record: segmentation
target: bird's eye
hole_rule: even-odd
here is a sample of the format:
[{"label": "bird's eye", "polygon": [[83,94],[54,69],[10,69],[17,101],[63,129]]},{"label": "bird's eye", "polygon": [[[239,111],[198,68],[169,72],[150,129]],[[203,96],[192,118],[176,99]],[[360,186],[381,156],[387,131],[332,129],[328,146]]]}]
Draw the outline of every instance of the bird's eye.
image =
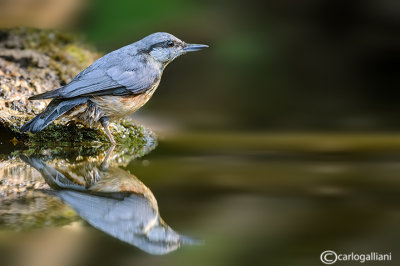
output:
[{"label": "bird's eye", "polygon": [[168,41],[167,44],[169,47],[173,47],[174,46],[174,42],[172,41]]}]

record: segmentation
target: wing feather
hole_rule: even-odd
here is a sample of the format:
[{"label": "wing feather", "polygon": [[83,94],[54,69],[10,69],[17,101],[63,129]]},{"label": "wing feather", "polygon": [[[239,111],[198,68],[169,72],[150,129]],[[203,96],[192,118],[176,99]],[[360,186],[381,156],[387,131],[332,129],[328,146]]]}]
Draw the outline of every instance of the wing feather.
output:
[{"label": "wing feather", "polygon": [[160,70],[155,66],[148,64],[145,60],[141,60],[135,56],[120,61],[116,64],[105,67],[106,64],[99,62],[94,64],[75,77],[71,82],[61,89],[57,97],[58,98],[71,98],[79,96],[114,95],[121,95],[138,94],[142,93],[153,86],[161,76]]}]

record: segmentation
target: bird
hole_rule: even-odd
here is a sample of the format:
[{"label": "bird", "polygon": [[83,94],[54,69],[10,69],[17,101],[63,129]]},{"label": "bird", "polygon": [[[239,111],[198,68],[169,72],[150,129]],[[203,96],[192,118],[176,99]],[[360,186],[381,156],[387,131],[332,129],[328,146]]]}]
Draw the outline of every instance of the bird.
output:
[{"label": "bird", "polygon": [[111,52],[100,58],[73,78],[68,84],[59,88],[40,94],[32,96],[28,100],[52,99],[45,110],[20,128],[21,133],[28,131],[35,133],[41,131],[56,119],[62,118],[68,121],[75,121],[90,127],[101,125],[113,146],[116,143],[109,129],[110,122],[132,114],[144,105],[152,96],[159,84],[165,67],[176,58],[188,52],[197,51],[209,46],[207,45],[186,43],[173,35],[165,32],[158,32],[149,35],[138,41]]},{"label": "bird", "polygon": [[174,230],[164,221],[160,215],[157,201],[151,190],[134,175],[128,171],[121,168],[116,165],[108,166],[107,162],[110,152],[101,164],[96,161],[85,161],[78,165],[74,164],[63,163],[53,167],[38,157],[21,155],[20,157],[25,163],[38,170],[51,189],[40,190],[43,192],[60,199],[74,209],[80,217],[99,230],[111,236],[136,247],[150,254],[158,255],[170,253],[184,245],[198,245],[204,243],[201,240],[180,234]]}]

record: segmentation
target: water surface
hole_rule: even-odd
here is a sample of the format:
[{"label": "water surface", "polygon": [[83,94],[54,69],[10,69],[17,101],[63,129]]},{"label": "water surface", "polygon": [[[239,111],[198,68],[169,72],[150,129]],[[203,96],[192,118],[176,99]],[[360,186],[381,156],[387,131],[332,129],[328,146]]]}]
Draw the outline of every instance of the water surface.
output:
[{"label": "water surface", "polygon": [[[104,164],[104,158],[82,163],[66,160],[51,164],[31,157],[21,159],[21,179],[34,179],[28,193],[3,196],[0,202],[0,249],[1,265],[243,265],[322,265],[319,258],[322,251],[329,250],[346,253],[391,252],[393,261],[380,265],[395,265],[400,252],[398,245],[400,216],[399,193],[400,153],[372,138],[378,145],[363,145],[341,138],[293,138],[271,137],[261,134],[183,134],[162,138],[155,150],[144,156],[123,164]],[[7,174],[16,174],[5,171],[2,182],[7,179]],[[45,180],[50,186],[43,184]]]}]

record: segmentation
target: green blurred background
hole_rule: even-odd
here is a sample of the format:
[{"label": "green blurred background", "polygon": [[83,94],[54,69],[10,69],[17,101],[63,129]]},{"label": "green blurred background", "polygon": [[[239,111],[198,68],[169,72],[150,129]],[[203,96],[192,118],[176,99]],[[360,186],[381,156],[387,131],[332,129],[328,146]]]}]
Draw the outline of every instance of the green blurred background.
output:
[{"label": "green blurred background", "polygon": [[[17,0],[0,2],[3,7],[0,18],[4,26],[25,25],[49,28],[62,28],[80,33],[99,50],[105,53],[135,41],[153,32],[167,31],[188,42],[210,44],[209,50],[181,57],[167,68],[159,89],[153,98],[138,114],[157,118],[168,124],[178,124],[195,129],[284,131],[334,130],[359,131],[400,130],[400,123],[397,114],[400,110],[398,85],[400,36],[398,32],[400,9],[397,1],[321,1],[317,0],[297,1],[257,1],[253,0],[211,1],[155,0],[143,1],[121,0],[95,0],[89,1],[69,0]],[[21,11],[7,12],[7,5],[16,9],[20,1],[22,7],[29,8],[29,16]],[[36,2],[29,6],[25,2]],[[45,14],[51,14],[47,20]]]},{"label": "green blurred background", "polygon": [[[188,42],[209,44],[209,49],[181,57],[167,67],[159,88],[151,100],[133,116],[156,132],[160,139],[158,148],[141,159],[135,159],[126,167],[154,192],[163,219],[177,231],[204,239],[206,244],[199,247],[189,247],[162,257],[152,257],[84,225],[69,228],[45,229],[27,233],[0,233],[0,256],[2,260],[26,258],[26,265],[56,265],[43,261],[52,257],[60,265],[267,265],[322,265],[318,258],[322,251],[330,249],[340,252],[393,252],[393,262],[381,265],[397,265],[399,254],[400,221],[399,178],[400,167],[399,106],[400,8],[399,1],[290,0],[278,1],[234,0],[194,1],[172,0],[167,1],[99,0],[0,0],[0,27],[29,26],[44,28],[57,28],[78,33],[100,51],[106,53],[138,40],[152,32],[167,31]],[[32,264],[29,254],[34,254],[38,264]],[[166,131],[172,128],[177,130],[163,138]],[[66,253],[72,260],[61,264]]]}]

